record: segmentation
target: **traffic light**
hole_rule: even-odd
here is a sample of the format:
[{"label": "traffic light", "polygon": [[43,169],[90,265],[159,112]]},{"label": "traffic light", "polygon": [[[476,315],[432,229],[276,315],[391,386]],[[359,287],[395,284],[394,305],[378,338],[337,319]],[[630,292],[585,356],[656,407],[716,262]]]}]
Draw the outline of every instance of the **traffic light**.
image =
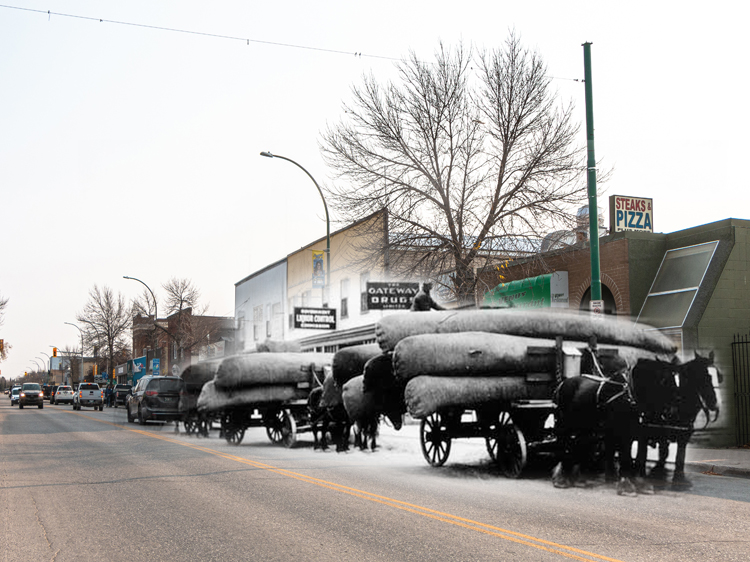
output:
[{"label": "traffic light", "polygon": [[93,369],[93,373],[95,377],[97,376],[98,372],[98,366],[95,364],[94,363]]},{"label": "traffic light", "polygon": [[55,347],[53,347],[53,357],[57,357],[57,348]]},{"label": "traffic light", "polygon": [[4,339],[0,339],[0,354],[2,354],[4,350]]}]

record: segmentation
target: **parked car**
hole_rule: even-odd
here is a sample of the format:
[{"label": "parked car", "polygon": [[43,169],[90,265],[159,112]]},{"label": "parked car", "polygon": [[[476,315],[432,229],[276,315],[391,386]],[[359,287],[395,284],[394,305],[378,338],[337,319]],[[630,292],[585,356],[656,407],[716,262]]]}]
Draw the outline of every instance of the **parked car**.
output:
[{"label": "parked car", "polygon": [[21,387],[20,386],[16,386],[11,389],[10,398],[11,402],[11,406],[18,404],[20,391]]},{"label": "parked car", "polygon": [[136,417],[143,426],[149,420],[177,421],[182,419],[179,407],[180,396],[185,390],[184,380],[179,377],[169,376],[147,376],[140,379],[131,393],[128,397],[126,405],[128,422],[133,423]]},{"label": "parked car", "polygon": [[116,409],[120,405],[126,406],[127,398],[131,394],[132,386],[127,384],[116,384],[113,390],[113,405]]},{"label": "parked car", "polygon": [[24,383],[20,389],[19,398],[19,409],[23,409],[26,406],[31,406],[35,405],[41,410],[44,406],[44,402],[43,391],[39,383]]},{"label": "parked car", "polygon": [[56,387],[56,391],[54,395],[49,402],[52,404],[73,404],[74,400],[73,388],[68,385],[61,385]]},{"label": "parked car", "polygon": [[103,394],[101,389],[97,383],[79,383],[77,391],[74,392],[73,410],[79,410],[84,406],[92,407],[96,410],[103,411]]}]

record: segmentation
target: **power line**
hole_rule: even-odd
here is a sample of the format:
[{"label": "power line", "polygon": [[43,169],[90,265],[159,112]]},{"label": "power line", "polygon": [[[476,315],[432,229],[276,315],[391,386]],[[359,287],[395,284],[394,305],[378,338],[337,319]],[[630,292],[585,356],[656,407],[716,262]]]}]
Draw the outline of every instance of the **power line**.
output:
[{"label": "power line", "polygon": [[113,20],[56,12],[0,4],[0,8],[12,9],[48,15],[48,19],[53,15],[57,16],[118,25],[136,27],[154,30],[193,35],[244,42],[248,45],[252,43],[308,50],[338,54],[353,55],[360,58],[364,57],[395,61],[400,61],[404,59],[378,55],[364,54],[360,52],[354,52],[278,42],[269,41],[212,33],[144,24],[140,23]]}]

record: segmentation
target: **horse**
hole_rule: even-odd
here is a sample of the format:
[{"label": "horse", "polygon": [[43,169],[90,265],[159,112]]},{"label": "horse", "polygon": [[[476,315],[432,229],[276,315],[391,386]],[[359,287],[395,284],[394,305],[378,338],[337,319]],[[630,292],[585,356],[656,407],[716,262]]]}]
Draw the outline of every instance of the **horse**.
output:
[{"label": "horse", "polygon": [[349,441],[351,430],[351,423],[344,407],[341,387],[336,383],[332,374],[328,373],[325,377],[322,385],[312,390],[308,398],[308,409],[314,441],[314,449],[328,450],[328,437],[329,433],[335,443],[337,452],[346,452],[349,448]]},{"label": "horse", "polygon": [[[659,452],[658,460],[648,476],[656,480],[666,480],[666,462],[670,441],[678,444],[671,487],[677,489],[690,487],[691,483],[686,479],[684,471],[686,448],[694,430],[694,423],[699,411],[705,411],[708,423],[719,419],[719,406],[710,371],[714,366],[714,355],[713,351],[705,358],[696,352],[693,360],[682,364],[653,360],[640,360],[633,369],[634,389],[642,422],[637,459],[638,474],[646,477],[646,461],[648,445],[658,446]],[[723,380],[717,369],[718,383]],[[714,420],[710,419],[710,412],[715,412]]]},{"label": "horse", "polygon": [[[617,480],[617,495],[635,496],[638,492],[651,493],[649,486],[637,478],[631,451],[638,427],[638,414],[629,378],[629,368],[625,360],[609,357],[603,371],[596,349],[586,349],[582,361],[594,374],[583,374],[564,379],[554,392],[554,400],[557,405],[555,431],[561,450],[560,462],[553,472],[553,485],[561,489],[577,485],[578,471],[589,462],[596,460],[604,444],[605,480],[610,481]],[[619,460],[615,464],[615,454]]]}]

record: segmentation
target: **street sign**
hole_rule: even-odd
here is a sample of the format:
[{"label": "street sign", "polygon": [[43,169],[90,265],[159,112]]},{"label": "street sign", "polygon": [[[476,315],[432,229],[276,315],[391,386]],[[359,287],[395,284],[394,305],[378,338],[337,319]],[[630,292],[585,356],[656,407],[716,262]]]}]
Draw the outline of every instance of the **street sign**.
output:
[{"label": "street sign", "polygon": [[592,314],[597,315],[602,315],[604,312],[604,300],[590,300],[590,310]]},{"label": "street sign", "polygon": [[152,372],[153,376],[160,376],[160,359],[156,358],[152,360]]}]

